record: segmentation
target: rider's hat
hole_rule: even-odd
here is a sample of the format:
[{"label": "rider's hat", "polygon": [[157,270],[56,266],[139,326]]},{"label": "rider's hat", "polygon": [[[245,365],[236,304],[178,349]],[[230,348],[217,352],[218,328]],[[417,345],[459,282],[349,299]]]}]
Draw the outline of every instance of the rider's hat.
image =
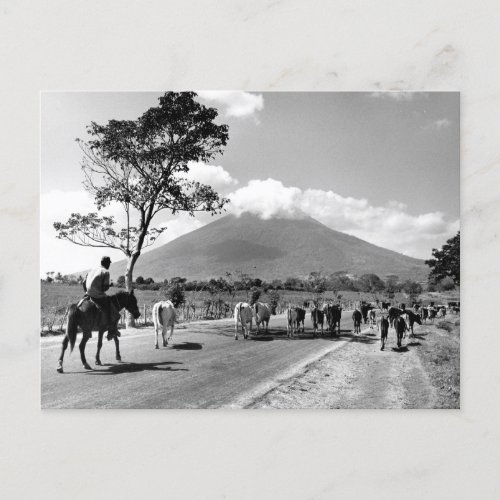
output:
[{"label": "rider's hat", "polygon": [[111,260],[109,256],[103,256],[101,260],[101,263],[102,265],[106,263],[111,263]]}]

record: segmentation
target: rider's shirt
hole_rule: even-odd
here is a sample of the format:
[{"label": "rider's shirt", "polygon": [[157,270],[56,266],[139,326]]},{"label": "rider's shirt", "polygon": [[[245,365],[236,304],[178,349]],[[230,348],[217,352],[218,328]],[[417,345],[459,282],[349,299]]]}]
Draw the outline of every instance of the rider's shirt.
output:
[{"label": "rider's shirt", "polygon": [[109,286],[110,282],[110,276],[108,271],[104,267],[100,267],[93,270],[88,273],[86,280],[87,294],[93,298],[97,298],[106,297],[105,289]]}]

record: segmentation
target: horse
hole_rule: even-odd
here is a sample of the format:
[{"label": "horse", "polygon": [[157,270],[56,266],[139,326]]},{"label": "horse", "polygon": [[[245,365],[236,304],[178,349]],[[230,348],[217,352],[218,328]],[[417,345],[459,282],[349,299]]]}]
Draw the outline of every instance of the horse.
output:
[{"label": "horse", "polygon": [[271,310],[268,304],[260,302],[256,302],[253,306],[253,310],[255,318],[256,325],[257,327],[257,331],[260,332],[260,323],[265,324],[265,332],[268,333],[268,326],[270,319],[271,314]]},{"label": "horse", "polygon": [[414,328],[414,323],[416,323],[420,325],[422,324],[420,315],[416,314],[412,311],[408,310],[405,311],[407,325],[409,332],[410,332],[409,337],[413,337],[414,335],[413,326]]},{"label": "horse", "polygon": [[[248,303],[244,302],[240,302],[236,304],[234,311],[235,329],[235,340],[238,340],[238,325],[241,324],[243,333],[244,340],[249,338],[249,333],[252,329],[252,309]],[[251,324],[249,328],[247,327],[248,323]]]},{"label": "horse", "polygon": [[[90,300],[84,300],[77,304],[71,304],[68,309],[68,321],[65,336],[62,342],[62,348],[57,367],[57,372],[63,373],[63,361],[64,355],[69,343],[72,352],[76,341],[78,327],[80,327],[83,333],[82,339],[79,346],[81,360],[84,368],[88,370],[92,369],[86,360],[85,353],[85,347],[87,342],[92,336],[92,331],[98,331],[98,337],[97,350],[95,362],[96,365],[101,365],[100,354],[104,332],[113,326],[117,325],[118,319],[114,320],[114,325],[111,325],[105,322],[102,311]],[[121,291],[107,297],[119,312],[124,308],[136,319],[140,317],[140,313],[134,292]],[[121,361],[118,338],[115,335],[114,339],[116,348],[116,360]]]},{"label": "horse", "polygon": [[397,336],[397,345],[399,349],[401,346],[401,341],[405,332],[407,331],[407,327],[406,322],[403,317],[400,316],[394,319],[394,326]]},{"label": "horse", "polygon": [[[163,341],[163,347],[167,347],[168,341],[172,339],[176,317],[176,310],[171,300],[166,301],[161,301],[154,304],[152,312],[154,328],[155,330],[155,348],[159,350],[158,341],[158,335],[160,328]],[[170,326],[170,334],[167,339],[166,335],[168,326]]]},{"label": "horse", "polygon": [[379,319],[378,323],[378,327],[380,334],[381,343],[381,347],[380,350],[384,350],[388,335],[389,326],[389,322],[387,316],[383,316]]},{"label": "horse", "polygon": [[353,311],[352,317],[354,324],[354,329],[353,333],[355,334],[359,334],[361,333],[361,329],[362,313],[357,309]]}]

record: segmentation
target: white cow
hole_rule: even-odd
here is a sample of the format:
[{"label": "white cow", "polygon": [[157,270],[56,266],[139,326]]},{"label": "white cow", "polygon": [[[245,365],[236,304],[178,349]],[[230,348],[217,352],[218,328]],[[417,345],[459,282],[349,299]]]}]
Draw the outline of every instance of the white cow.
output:
[{"label": "white cow", "polygon": [[[246,340],[249,336],[249,332],[252,328],[252,309],[248,303],[244,302],[240,302],[236,304],[234,311],[235,329],[235,340],[238,340],[238,324],[240,323],[242,327],[244,338]],[[248,322],[250,325],[250,329],[247,328]]]},{"label": "white cow", "polygon": [[[176,316],[176,310],[173,304],[170,300],[162,301],[154,304],[152,312],[153,320],[155,331],[155,348],[159,350],[158,341],[158,334],[161,327],[161,331],[163,340],[163,347],[168,346],[168,340],[171,340],[173,335],[174,327]],[[167,341],[166,335],[168,326],[170,326],[170,334]]]},{"label": "white cow", "polygon": [[270,319],[271,314],[271,310],[268,303],[257,302],[253,305],[253,309],[258,332],[260,332],[260,325],[261,323],[265,324],[265,332],[268,333],[268,326]]},{"label": "white cow", "polygon": [[287,309],[286,313],[287,319],[287,337],[292,337],[296,330],[298,330],[298,315],[297,308],[289,306]]}]

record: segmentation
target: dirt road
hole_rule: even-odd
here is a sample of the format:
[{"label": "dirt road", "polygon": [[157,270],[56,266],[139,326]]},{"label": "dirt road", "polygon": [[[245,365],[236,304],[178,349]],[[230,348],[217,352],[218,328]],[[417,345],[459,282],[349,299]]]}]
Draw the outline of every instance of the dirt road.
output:
[{"label": "dirt road", "polygon": [[[105,342],[101,356],[103,365],[91,371],[83,370],[77,350],[65,359],[65,374],[58,374],[55,370],[61,338],[42,340],[41,369],[41,400],[43,408],[216,408],[220,407],[333,408],[432,408],[434,397],[433,389],[411,343],[405,348],[394,352],[391,329],[387,351],[381,352],[376,330],[365,329],[360,336],[352,336],[351,313],[345,310],[342,321],[342,334],[338,337],[312,338],[310,320],[306,318],[306,333],[294,339],[284,337],[285,317],[272,317],[269,335],[256,336],[251,340],[233,340],[233,322],[229,320],[194,323],[176,330],[172,346],[155,351],[153,329],[125,331],[121,339],[122,362],[114,361],[114,344]],[[87,361],[93,362],[96,334],[87,346]]]}]

